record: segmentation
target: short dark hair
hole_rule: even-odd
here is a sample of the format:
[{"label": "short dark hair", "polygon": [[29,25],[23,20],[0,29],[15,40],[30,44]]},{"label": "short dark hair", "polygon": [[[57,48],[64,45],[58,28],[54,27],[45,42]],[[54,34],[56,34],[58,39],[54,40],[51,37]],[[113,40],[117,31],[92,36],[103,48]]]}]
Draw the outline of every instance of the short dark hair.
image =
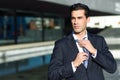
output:
[{"label": "short dark hair", "polygon": [[85,10],[85,14],[86,18],[90,16],[90,10],[88,6],[84,4],[80,3],[76,3],[78,4],[73,4],[70,8],[70,12],[74,11],[75,10]]}]

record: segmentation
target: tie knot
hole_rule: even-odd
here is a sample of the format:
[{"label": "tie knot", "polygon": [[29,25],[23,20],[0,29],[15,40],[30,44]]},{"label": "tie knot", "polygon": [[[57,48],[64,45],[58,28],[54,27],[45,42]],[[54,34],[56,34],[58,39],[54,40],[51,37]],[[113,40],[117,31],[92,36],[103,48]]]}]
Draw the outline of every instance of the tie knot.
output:
[{"label": "tie knot", "polygon": [[[77,39],[75,39],[75,42],[79,43],[79,40]],[[86,38],[88,37],[84,37],[84,38],[81,39],[83,40],[88,39]]]}]

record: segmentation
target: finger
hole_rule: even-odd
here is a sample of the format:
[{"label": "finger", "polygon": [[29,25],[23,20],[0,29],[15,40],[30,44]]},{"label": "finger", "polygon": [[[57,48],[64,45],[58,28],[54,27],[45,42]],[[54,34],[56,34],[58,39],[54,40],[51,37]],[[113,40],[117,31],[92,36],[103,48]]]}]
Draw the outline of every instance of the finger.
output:
[{"label": "finger", "polygon": [[84,52],[82,52],[83,55],[88,56],[88,53]]},{"label": "finger", "polygon": [[85,56],[83,57],[83,61],[87,60],[89,58]]},{"label": "finger", "polygon": [[84,53],[83,57],[86,59],[88,59],[89,55],[86,53]]},{"label": "finger", "polygon": [[79,47],[85,47],[86,43],[86,41],[84,40],[80,40],[78,44],[81,46]]}]

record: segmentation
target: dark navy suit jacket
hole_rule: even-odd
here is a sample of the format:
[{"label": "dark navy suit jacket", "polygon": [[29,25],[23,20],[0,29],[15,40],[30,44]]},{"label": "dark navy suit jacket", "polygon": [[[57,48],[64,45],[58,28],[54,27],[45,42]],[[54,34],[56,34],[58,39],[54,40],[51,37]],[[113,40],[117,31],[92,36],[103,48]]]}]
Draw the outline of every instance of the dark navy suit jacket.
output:
[{"label": "dark navy suit jacket", "polygon": [[49,65],[48,74],[48,80],[104,80],[103,69],[108,72],[110,73],[114,73],[116,70],[116,66],[117,68],[116,62],[113,57],[110,51],[109,50],[107,45],[103,37],[96,35],[88,33],[88,38],[92,44],[97,50],[97,54],[96,58],[94,58],[91,56],[89,57],[88,64],[88,68],[86,69],[82,63],[77,69],[76,72],[73,72],[72,66],[71,63],[76,57],[77,53],[79,52],[77,46],[73,37],[71,33],[70,35],[55,42],[55,44],[52,56],[51,55],[51,60]]}]

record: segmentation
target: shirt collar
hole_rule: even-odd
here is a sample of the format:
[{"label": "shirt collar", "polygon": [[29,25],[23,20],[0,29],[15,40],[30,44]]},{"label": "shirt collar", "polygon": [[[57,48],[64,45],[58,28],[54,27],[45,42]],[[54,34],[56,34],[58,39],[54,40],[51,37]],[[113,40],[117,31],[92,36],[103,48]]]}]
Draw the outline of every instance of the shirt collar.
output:
[{"label": "shirt collar", "polygon": [[[74,32],[74,30],[72,34],[75,41],[79,39],[77,37]],[[83,40],[85,38],[86,41],[88,39],[87,30],[86,33],[84,37],[83,36]]]}]

